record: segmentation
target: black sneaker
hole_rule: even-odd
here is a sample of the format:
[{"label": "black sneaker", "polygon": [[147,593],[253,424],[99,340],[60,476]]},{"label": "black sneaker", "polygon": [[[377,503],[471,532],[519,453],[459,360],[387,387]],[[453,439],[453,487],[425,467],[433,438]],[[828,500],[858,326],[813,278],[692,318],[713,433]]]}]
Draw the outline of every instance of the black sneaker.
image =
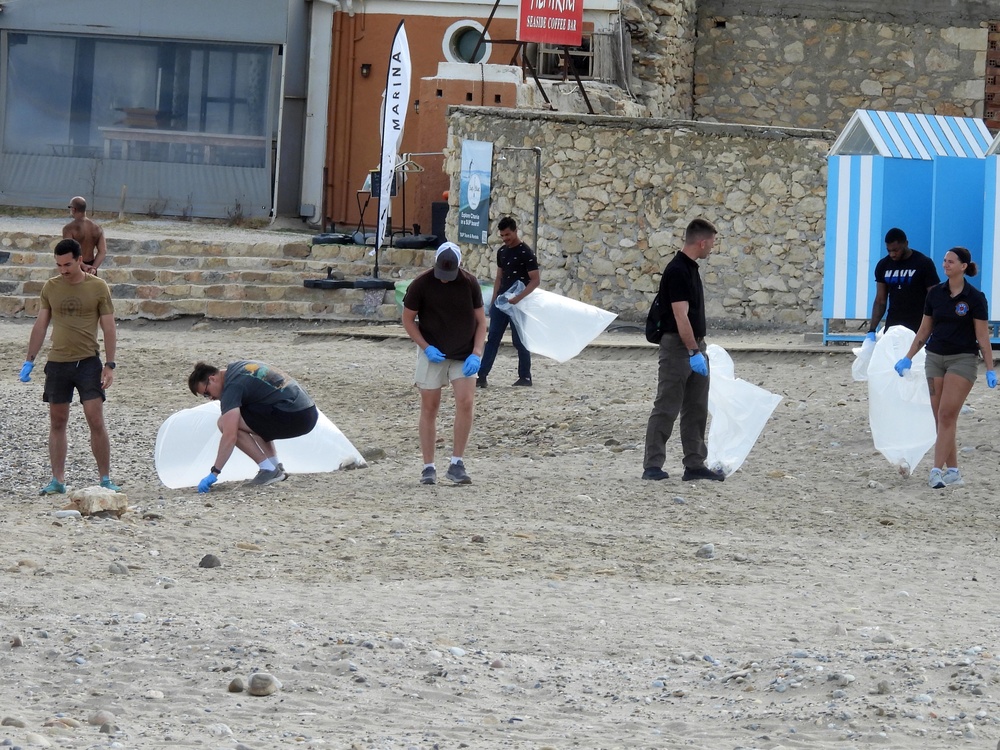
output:
[{"label": "black sneaker", "polygon": [[423,469],[421,474],[420,483],[426,485],[432,485],[436,484],[436,467],[428,466]]},{"label": "black sneaker", "polygon": [[528,387],[532,387],[532,383],[531,379],[524,378],[520,378],[512,386]]},{"label": "black sneaker", "polygon": [[457,484],[471,484],[472,481],[465,468],[464,464],[461,460],[456,463],[450,464],[446,476],[448,479]]},{"label": "black sneaker", "polygon": [[488,382],[486,376],[481,376],[477,378],[476,385],[477,388],[488,388]]},{"label": "black sneaker", "polygon": [[682,481],[706,480],[721,481],[725,481],[725,475],[721,472],[717,472],[712,470],[707,467],[701,467],[699,468],[685,468]]},{"label": "black sneaker", "polygon": [[669,478],[669,474],[661,468],[651,468],[643,470],[642,477],[643,480],[663,480]]}]

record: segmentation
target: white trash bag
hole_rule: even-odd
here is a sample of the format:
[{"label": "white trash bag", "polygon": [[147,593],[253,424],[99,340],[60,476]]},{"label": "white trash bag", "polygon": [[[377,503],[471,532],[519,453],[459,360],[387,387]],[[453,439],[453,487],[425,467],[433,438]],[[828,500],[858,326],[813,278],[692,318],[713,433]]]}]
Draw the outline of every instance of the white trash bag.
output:
[{"label": "white trash bag", "polygon": [[915,333],[904,326],[892,326],[884,333],[875,346],[867,372],[869,387],[869,420],[875,448],[905,476],[909,476],[926,453],[936,442],[936,429],[925,374],[925,352],[922,348],[913,358],[911,367],[903,378],[893,369],[897,361],[906,355],[915,337]]},{"label": "white trash bag", "polygon": [[[171,490],[196,486],[208,473],[216,458],[221,436],[217,426],[221,414],[219,402],[213,401],[177,412],[166,419],[158,430],[154,452],[154,464],[161,482]],[[360,467],[367,465],[360,453],[334,424],[321,411],[317,423],[311,432],[296,438],[275,441],[279,459],[288,473],[318,473],[335,471],[350,462]],[[238,481],[253,478],[259,470],[257,464],[235,447],[219,477],[219,482]]]},{"label": "white trash bag", "polygon": [[782,397],[741,379],[735,377],[733,360],[723,347],[713,344],[707,346],[707,353],[710,364],[710,381],[708,405],[711,421],[707,438],[707,466],[728,476],[738,470],[755,444],[768,420]]},{"label": "white trash bag", "polygon": [[852,366],[852,375],[854,380],[861,382],[868,380],[868,368],[870,364],[872,354],[876,345],[876,341],[866,338],[860,347],[855,347],[852,350],[856,358]]},{"label": "white trash bag", "polygon": [[[501,299],[497,300],[497,307],[511,318],[521,341],[529,351],[562,363],[576,356],[615,319],[618,315],[588,304],[537,288],[514,306]],[[525,287],[519,280],[506,294],[516,297]]]}]

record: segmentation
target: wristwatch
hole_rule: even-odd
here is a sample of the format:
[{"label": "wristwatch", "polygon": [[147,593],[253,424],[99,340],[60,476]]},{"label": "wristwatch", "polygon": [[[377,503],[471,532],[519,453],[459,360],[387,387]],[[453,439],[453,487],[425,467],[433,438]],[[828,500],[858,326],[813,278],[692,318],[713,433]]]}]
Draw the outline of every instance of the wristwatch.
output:
[{"label": "wristwatch", "polygon": [[221,474],[221,470],[215,466],[213,465],[210,470],[211,475],[212,474],[217,475]]},{"label": "wristwatch", "polygon": [[116,367],[116,363],[112,361],[108,361],[110,362],[106,362],[104,366],[110,369],[114,370]]},{"label": "wristwatch", "polygon": [[689,357],[692,357],[701,352],[697,349],[689,349],[688,352]]}]

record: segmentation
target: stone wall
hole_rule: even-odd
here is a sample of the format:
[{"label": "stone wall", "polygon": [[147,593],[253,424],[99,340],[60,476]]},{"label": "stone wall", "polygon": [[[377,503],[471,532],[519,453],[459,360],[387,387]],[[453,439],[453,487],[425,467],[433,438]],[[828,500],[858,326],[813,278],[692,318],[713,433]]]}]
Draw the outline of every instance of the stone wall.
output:
[{"label": "stone wall", "polygon": [[692,115],[695,40],[697,20],[697,0],[622,0],[621,21],[632,45],[632,92],[636,100],[645,110],[645,116],[690,119]]},{"label": "stone wall", "polygon": [[698,0],[699,11],[710,15],[772,17],[822,19],[861,20],[911,25],[918,24],[939,27],[977,27],[985,21],[994,21],[1000,18],[996,0],[880,0],[764,0]]},{"label": "stone wall", "polygon": [[[780,17],[781,3],[774,3],[769,15],[717,15],[722,9],[754,3],[700,3],[695,60],[694,115],[695,119],[841,130],[856,109],[902,110],[932,114],[982,117],[984,112],[987,29],[984,24],[944,26],[883,20],[831,18],[832,10],[810,16]],[[901,18],[925,18],[914,10]],[[900,6],[921,5],[901,1]]]},{"label": "stone wall", "polygon": [[[830,132],[646,119],[631,119],[459,107],[450,109],[446,171],[452,175],[449,236],[455,237],[462,140],[491,141],[495,147],[541,147],[540,225],[537,246],[544,288],[617,312],[623,320],[643,321],[665,264],[680,247],[683,229],[692,218],[706,217],[721,229],[716,249],[703,267],[709,317],[736,325],[742,322],[819,326],[822,320],[823,233],[825,214],[826,154],[836,134]],[[530,151],[507,151],[494,160],[491,214],[492,222],[509,213],[518,219],[523,240],[533,242],[534,154]],[[495,229],[489,246],[464,245],[466,267],[483,279],[493,279],[496,242]]]}]

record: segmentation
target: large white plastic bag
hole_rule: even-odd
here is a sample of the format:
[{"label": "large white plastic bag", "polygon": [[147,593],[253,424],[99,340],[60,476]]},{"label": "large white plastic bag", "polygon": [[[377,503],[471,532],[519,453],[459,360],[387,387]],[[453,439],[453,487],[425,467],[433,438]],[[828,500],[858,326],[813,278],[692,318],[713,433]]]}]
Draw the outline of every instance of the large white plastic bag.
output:
[{"label": "large white plastic bag", "polygon": [[[154,452],[154,464],[161,482],[167,487],[173,489],[196,486],[208,473],[216,458],[221,435],[217,425],[221,412],[217,400],[177,412],[166,419],[158,430]],[[279,459],[289,473],[316,473],[337,471],[343,463],[352,461],[359,466],[367,465],[362,456],[337,427],[321,411],[317,423],[310,433],[296,438],[275,441]],[[235,449],[219,477],[220,482],[250,479],[258,472],[258,466],[239,449]]]},{"label": "large white plastic bag", "polygon": [[868,369],[876,342],[866,337],[861,347],[855,347],[852,350],[856,358],[852,366],[852,375],[854,380],[859,382],[868,380]]},{"label": "large white plastic bag", "polygon": [[782,397],[741,379],[736,378],[733,361],[724,348],[711,343],[706,349],[710,364],[709,411],[711,419],[707,440],[707,465],[714,470],[721,470],[727,476],[738,470],[745,460]]},{"label": "large white plastic bag", "polygon": [[[576,356],[618,316],[594,306],[540,289],[536,289],[514,306],[499,299],[496,305],[511,318],[521,341],[529,351],[555,360],[562,363]],[[519,280],[507,293],[513,297],[525,288]]]},{"label": "large white plastic bag", "polygon": [[895,363],[906,355],[915,337],[915,333],[904,326],[892,326],[884,333],[875,346],[868,369],[869,397],[869,418],[874,445],[904,476],[908,476],[936,441],[936,430],[925,375],[925,353],[923,349],[914,356],[910,370],[901,378],[894,369]]}]

